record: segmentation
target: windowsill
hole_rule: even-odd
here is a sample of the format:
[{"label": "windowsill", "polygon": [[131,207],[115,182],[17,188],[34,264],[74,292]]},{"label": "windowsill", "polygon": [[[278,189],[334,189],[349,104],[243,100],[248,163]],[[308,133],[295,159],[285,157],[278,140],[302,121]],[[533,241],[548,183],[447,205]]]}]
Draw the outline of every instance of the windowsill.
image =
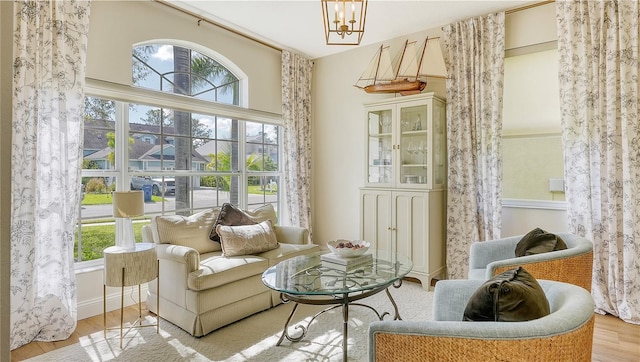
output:
[{"label": "windowsill", "polygon": [[75,262],[74,267],[75,274],[80,274],[93,272],[99,270],[103,270],[104,266],[104,258],[94,260],[82,262]]},{"label": "windowsill", "polygon": [[513,208],[543,209],[550,210],[567,210],[567,201],[534,200],[515,199],[502,199],[502,207]]}]

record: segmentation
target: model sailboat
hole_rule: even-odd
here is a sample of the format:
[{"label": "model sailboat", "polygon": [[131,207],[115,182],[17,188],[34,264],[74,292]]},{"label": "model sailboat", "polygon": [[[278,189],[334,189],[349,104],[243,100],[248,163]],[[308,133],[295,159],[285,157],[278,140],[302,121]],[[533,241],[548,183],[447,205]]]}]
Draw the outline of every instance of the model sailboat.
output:
[{"label": "model sailboat", "polygon": [[[368,66],[355,85],[368,93],[398,93],[405,95],[420,93],[426,86],[426,77],[446,78],[446,70],[438,38],[427,38],[422,46],[417,50],[416,41],[411,42],[407,40],[402,51],[399,56],[399,60],[392,62],[389,52],[389,47],[382,45]],[[397,66],[393,66],[394,62]]]}]

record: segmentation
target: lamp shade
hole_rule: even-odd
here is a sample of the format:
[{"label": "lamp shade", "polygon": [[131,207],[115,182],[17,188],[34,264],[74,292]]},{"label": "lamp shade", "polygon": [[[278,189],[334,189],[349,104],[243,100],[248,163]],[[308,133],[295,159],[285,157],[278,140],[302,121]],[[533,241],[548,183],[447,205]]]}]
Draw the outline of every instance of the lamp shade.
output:
[{"label": "lamp shade", "polygon": [[117,191],[113,193],[113,216],[117,218],[129,218],[144,215],[143,191]]}]

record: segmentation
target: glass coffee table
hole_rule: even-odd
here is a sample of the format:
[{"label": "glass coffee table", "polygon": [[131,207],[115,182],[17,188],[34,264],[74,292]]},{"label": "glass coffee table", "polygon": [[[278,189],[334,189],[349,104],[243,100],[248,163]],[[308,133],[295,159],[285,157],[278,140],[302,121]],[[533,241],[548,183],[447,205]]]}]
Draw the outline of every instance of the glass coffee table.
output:
[{"label": "glass coffee table", "polygon": [[[295,302],[295,304],[283,328],[282,334],[276,345],[280,345],[285,338],[292,342],[300,341],[306,334],[309,326],[319,315],[336,308],[342,308],[343,322],[343,360],[347,361],[347,347],[349,307],[354,306],[364,307],[373,311],[381,321],[385,318],[390,312],[379,313],[375,308],[355,301],[371,296],[384,290],[393,306],[394,320],[401,319],[395,302],[388,288],[392,286],[398,288],[402,285],[402,279],[412,270],[412,262],[402,255],[385,253],[378,251],[371,252],[372,258],[365,262],[352,267],[344,268],[322,261],[320,256],[327,251],[314,254],[296,257],[282,261],[266,270],[262,276],[263,283],[271,289],[280,292],[280,297],[283,303]],[[290,322],[299,304],[328,305],[329,307],[315,314],[307,324],[294,327],[301,332],[296,336],[290,335],[288,331]]]}]

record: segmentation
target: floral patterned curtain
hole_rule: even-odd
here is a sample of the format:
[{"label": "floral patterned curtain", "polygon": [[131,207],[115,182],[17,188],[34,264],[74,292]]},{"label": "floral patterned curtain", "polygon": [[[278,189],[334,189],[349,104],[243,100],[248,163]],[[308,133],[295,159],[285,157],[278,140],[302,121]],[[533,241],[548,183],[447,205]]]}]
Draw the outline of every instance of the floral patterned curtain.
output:
[{"label": "floral patterned curtain", "polygon": [[74,245],[74,231],[77,219],[82,156],[83,115],[85,63],[90,5],[88,1],[51,0],[47,1],[14,1],[15,26],[14,39],[13,128],[12,152],[11,271],[10,301],[11,317],[11,350],[32,341],[54,341],[68,338],[75,328],[77,313],[73,251]]},{"label": "floral patterned curtain", "polygon": [[640,324],[640,147],[640,122],[639,115],[640,103],[638,58],[639,38],[639,2],[620,0],[616,1],[556,1],[557,8],[561,118],[563,133],[566,191],[570,231],[588,238],[594,242],[594,256],[592,290],[597,312],[613,314],[628,322]]},{"label": "floral patterned curtain", "polygon": [[290,224],[307,228],[312,236],[311,217],[311,83],[313,62],[297,54],[284,50],[282,50],[282,111],[284,123],[284,175],[287,193],[288,216]]},{"label": "floral patterned curtain", "polygon": [[447,88],[448,180],[447,221],[447,266],[449,278],[467,278],[470,243],[490,239],[500,238],[502,207],[502,104],[505,30],[504,12],[466,20],[445,26],[444,33],[448,73]]}]

